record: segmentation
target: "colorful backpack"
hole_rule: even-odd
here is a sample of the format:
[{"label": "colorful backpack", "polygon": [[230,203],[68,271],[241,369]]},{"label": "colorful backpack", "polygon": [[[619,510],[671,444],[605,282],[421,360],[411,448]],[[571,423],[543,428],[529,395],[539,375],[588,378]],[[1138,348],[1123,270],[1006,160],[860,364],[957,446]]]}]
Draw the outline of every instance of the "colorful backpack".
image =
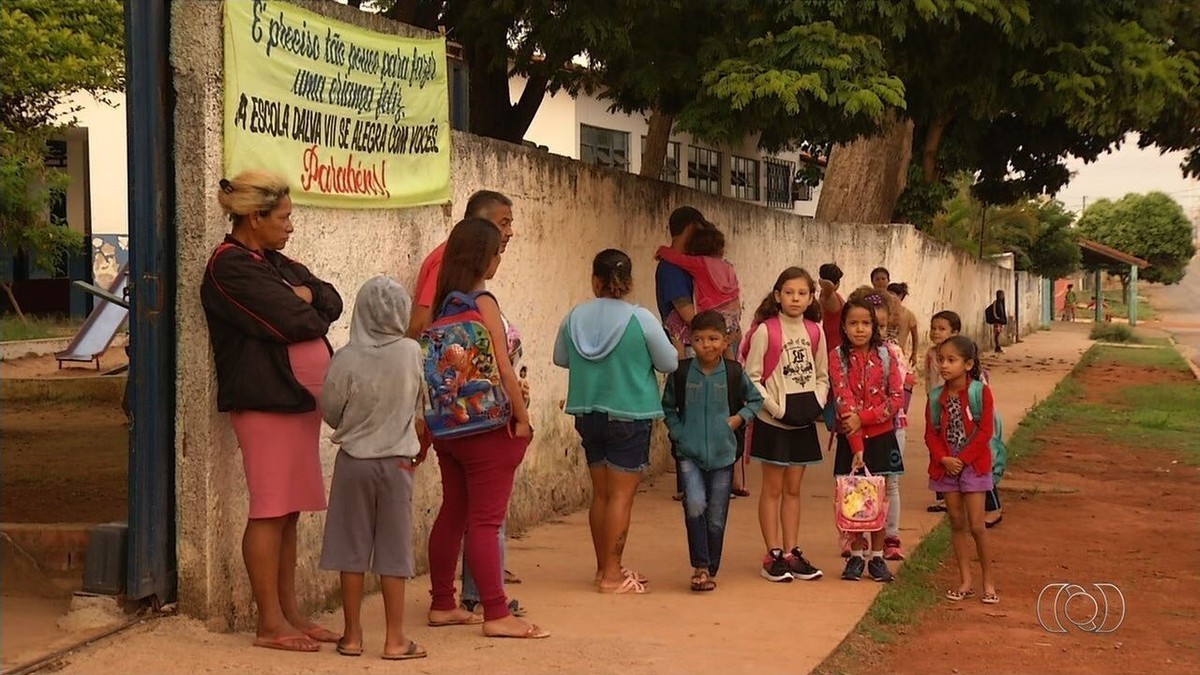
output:
[{"label": "colorful backpack", "polygon": [[867,468],[863,467],[864,475],[853,474],[837,476],[836,481],[834,504],[835,508],[835,525],[838,530],[845,532],[873,532],[884,529],[886,524],[888,503],[884,476],[872,476]]},{"label": "colorful backpack", "polygon": [[[993,411],[994,432],[989,444],[992,456],[992,468],[993,482],[997,486],[1005,471],[1007,458],[1007,450],[1003,440],[1003,425],[998,411]],[[968,414],[972,420],[980,419],[983,413],[983,395],[984,383],[978,380],[971,380],[968,386]],[[935,428],[941,430],[941,421],[942,407],[940,401],[944,386],[935,387],[930,393],[930,416]]]},{"label": "colorful backpack", "polygon": [[[831,432],[835,431],[837,414],[836,407],[836,399],[831,390],[824,412],[824,419],[827,430]],[[890,370],[890,352],[885,345],[881,345],[877,348],[881,359],[885,374],[885,384],[887,381],[887,374]],[[835,354],[844,379],[848,379],[848,364],[841,348],[835,348],[830,352]]]},{"label": "colorful backpack", "polygon": [[422,335],[420,339],[424,366],[424,377],[429,393],[429,407],[425,414],[426,423],[434,439],[454,439],[483,433],[506,427],[511,417],[511,404],[501,382],[496,353],[497,346],[485,325],[477,305],[477,298],[484,293],[467,294],[454,292],[447,297],[436,319]]}]

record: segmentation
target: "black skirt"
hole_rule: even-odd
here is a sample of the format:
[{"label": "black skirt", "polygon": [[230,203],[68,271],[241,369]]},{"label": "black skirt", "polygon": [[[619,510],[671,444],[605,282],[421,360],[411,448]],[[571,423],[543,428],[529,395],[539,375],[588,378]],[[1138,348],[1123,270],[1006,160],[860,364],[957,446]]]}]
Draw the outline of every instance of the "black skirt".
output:
[{"label": "black skirt", "polygon": [[[904,472],[903,455],[893,430],[881,435],[865,439],[863,460],[868,471],[874,475],[900,474]],[[834,475],[849,475],[851,471],[853,454],[847,437],[839,433],[837,437],[837,446],[834,467]]]},{"label": "black skirt", "polygon": [[819,463],[823,461],[820,443],[815,425],[811,424],[804,427],[793,429],[784,429],[760,420],[755,420],[750,443],[751,448],[750,457],[771,464],[786,466],[804,466]]}]

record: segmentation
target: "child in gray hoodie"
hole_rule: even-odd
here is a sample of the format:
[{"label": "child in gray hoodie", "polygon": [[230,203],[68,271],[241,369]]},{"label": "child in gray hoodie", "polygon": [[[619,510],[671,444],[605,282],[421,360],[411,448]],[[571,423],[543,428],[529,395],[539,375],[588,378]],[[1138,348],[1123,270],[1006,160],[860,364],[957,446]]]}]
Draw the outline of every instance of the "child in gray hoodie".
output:
[{"label": "child in gray hoodie", "polygon": [[363,641],[360,613],[365,573],[369,570],[380,575],[386,618],[386,637],[381,657],[391,660],[422,658],[427,652],[404,635],[402,623],[406,579],[414,576],[412,506],[413,472],[426,456],[429,445],[423,422],[425,399],[419,343],[405,336],[412,299],[401,283],[380,275],[365,282],[357,294],[348,344],[334,355],[324,383],[321,402],[324,421],[335,430],[332,439],[340,448],[335,462],[320,565],[322,569],[340,571],[345,627],[343,638],[337,644],[337,652],[348,657],[362,655]]}]

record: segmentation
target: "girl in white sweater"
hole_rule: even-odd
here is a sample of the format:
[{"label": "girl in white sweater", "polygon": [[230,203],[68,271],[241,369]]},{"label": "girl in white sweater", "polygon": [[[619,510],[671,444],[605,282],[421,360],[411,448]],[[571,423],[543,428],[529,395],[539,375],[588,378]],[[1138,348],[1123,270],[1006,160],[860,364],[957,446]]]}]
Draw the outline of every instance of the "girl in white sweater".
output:
[{"label": "girl in white sweater", "polygon": [[762,487],[759,504],[759,521],[767,551],[763,561],[762,576],[770,581],[788,582],[793,579],[814,580],[823,574],[804,557],[797,543],[801,505],[800,490],[806,467],[823,461],[816,428],[829,392],[828,350],[821,344],[822,331],[818,323],[821,313],[817,302],[815,281],[807,271],[797,267],[789,267],[780,274],[771,292],[756,311],[745,362],[745,372],[764,396],[764,406],[757,416],[749,442],[751,457],[762,465]]}]

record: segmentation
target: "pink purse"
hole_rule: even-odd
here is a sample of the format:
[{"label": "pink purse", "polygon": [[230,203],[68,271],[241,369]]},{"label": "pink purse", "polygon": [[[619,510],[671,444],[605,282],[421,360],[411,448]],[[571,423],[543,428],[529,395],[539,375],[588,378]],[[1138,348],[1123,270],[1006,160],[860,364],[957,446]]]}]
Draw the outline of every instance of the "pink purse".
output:
[{"label": "pink purse", "polygon": [[838,530],[846,532],[872,532],[884,529],[887,516],[887,497],[884,476],[872,476],[864,466],[863,475],[853,474],[836,477],[836,484],[834,501],[835,513],[835,524]]}]

